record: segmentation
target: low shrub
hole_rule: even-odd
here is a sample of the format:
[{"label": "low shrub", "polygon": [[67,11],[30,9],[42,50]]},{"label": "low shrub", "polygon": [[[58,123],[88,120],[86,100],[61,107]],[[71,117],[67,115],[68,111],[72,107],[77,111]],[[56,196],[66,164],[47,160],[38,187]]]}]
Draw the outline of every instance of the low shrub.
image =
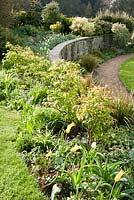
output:
[{"label": "low shrub", "polygon": [[81,67],[85,69],[89,72],[91,72],[97,67],[98,63],[97,58],[94,56],[90,55],[86,55],[81,57],[80,56],[80,61],[79,62]]},{"label": "low shrub", "polygon": [[35,36],[40,33],[39,31],[35,26],[31,25],[23,25],[25,26],[21,26],[17,27],[16,31],[19,35],[23,36],[21,35],[25,36],[23,35],[28,36]]},{"label": "low shrub", "polygon": [[78,34],[76,35],[86,36],[90,36],[94,34],[95,30],[95,24],[93,22],[89,22],[87,18],[75,17],[72,22],[72,24],[70,28],[72,29],[73,33]]},{"label": "low shrub", "polygon": [[61,33],[62,26],[61,22],[57,21],[55,24],[51,24],[50,27],[51,30],[56,33]]},{"label": "low shrub", "polygon": [[0,27],[0,59],[1,61],[4,56],[4,52],[5,54],[8,48],[6,46],[7,41],[8,41],[13,44],[17,44],[24,45],[25,41],[25,39],[20,37],[11,30],[12,29],[5,28],[1,26]]},{"label": "low shrub", "polygon": [[122,47],[126,47],[126,46],[128,43],[130,39],[130,34],[127,28],[126,29],[126,25],[117,23],[114,23],[112,26],[112,31],[114,34],[114,41],[116,46],[121,48]]},{"label": "low shrub", "polygon": [[61,14],[60,17],[60,21],[62,25],[61,33],[68,34],[71,32],[70,25],[71,27],[72,22],[72,18],[68,18],[64,15]]},{"label": "low shrub", "polygon": [[95,20],[95,25],[96,29],[95,30],[95,34],[97,35],[101,34],[99,35],[107,34],[111,34],[112,33],[111,29],[112,27],[112,23],[107,21],[101,20]]}]

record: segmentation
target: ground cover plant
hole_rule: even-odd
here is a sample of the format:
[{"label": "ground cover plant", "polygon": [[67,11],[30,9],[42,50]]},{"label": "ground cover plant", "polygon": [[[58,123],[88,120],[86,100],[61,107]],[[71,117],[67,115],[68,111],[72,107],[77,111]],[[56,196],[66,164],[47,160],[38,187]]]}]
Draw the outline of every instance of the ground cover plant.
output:
[{"label": "ground cover plant", "polygon": [[125,61],[125,62],[121,64],[119,72],[119,76],[122,82],[125,86],[130,92],[133,92],[134,88],[134,81],[133,77],[134,73],[134,58],[131,58]]},{"label": "ground cover plant", "polygon": [[[53,200],[57,196],[58,199],[112,199],[133,199],[133,169],[132,165],[133,159],[133,126],[127,126],[122,119],[121,109],[124,111],[123,116],[129,120],[130,116],[125,104],[120,103],[120,108],[116,105],[120,102],[113,101],[111,94],[107,89],[94,85],[90,76],[85,78],[82,73],[79,65],[71,62],[59,61],[52,64],[47,60],[38,56],[28,48],[23,48],[19,46],[13,46],[8,43],[8,51],[2,62],[1,80],[0,84],[1,90],[1,103],[7,105],[11,108],[19,111],[21,119],[15,139],[16,147],[20,153],[22,159],[26,162],[29,169],[38,182],[43,193]],[[131,110],[131,123],[134,118]],[[121,125],[126,126],[121,129],[117,127]],[[124,137],[124,140],[119,139]]]}]

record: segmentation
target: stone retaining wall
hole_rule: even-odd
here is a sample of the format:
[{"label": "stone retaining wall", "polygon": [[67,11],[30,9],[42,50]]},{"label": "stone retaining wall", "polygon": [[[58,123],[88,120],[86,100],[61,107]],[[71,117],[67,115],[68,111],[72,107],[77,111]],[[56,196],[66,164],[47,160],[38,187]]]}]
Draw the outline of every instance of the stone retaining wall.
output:
[{"label": "stone retaining wall", "polygon": [[103,36],[85,37],[83,37],[71,40],[61,43],[52,49],[52,50],[49,57],[51,62],[55,61],[57,59],[74,60],[78,59],[80,56],[85,55],[93,51],[94,50],[98,50],[107,49],[111,47],[112,45],[112,36],[110,35],[105,35]]}]

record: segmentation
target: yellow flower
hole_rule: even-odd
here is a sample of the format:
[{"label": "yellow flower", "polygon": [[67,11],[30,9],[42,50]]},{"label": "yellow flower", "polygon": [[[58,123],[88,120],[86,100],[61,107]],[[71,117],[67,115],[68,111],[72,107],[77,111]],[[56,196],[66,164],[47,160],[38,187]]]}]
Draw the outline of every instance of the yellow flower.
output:
[{"label": "yellow flower", "polygon": [[80,149],[81,149],[81,146],[76,145],[69,150],[73,153],[74,153]]},{"label": "yellow flower", "polygon": [[69,134],[71,130],[71,128],[75,126],[75,123],[73,122],[67,126],[66,133]]},{"label": "yellow flower", "polygon": [[53,154],[51,150],[46,154],[46,157],[47,159],[53,156]]},{"label": "yellow flower", "polygon": [[122,170],[120,170],[120,172],[116,175],[114,179],[115,183],[120,181],[121,177],[126,173]]}]

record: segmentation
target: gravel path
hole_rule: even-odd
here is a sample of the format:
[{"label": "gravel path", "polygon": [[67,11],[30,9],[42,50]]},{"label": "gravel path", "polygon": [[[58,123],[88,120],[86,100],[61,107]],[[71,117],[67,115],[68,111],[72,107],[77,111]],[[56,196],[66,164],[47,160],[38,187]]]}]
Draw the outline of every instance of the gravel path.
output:
[{"label": "gravel path", "polygon": [[132,54],[122,55],[115,58],[111,59],[104,63],[100,65],[100,67],[95,70],[97,76],[97,80],[103,85],[105,85],[112,90],[113,94],[117,97],[122,94],[123,95],[130,95],[129,93],[123,85],[121,81],[119,79],[118,73],[120,64],[129,58],[134,57],[134,56],[133,52]]}]

